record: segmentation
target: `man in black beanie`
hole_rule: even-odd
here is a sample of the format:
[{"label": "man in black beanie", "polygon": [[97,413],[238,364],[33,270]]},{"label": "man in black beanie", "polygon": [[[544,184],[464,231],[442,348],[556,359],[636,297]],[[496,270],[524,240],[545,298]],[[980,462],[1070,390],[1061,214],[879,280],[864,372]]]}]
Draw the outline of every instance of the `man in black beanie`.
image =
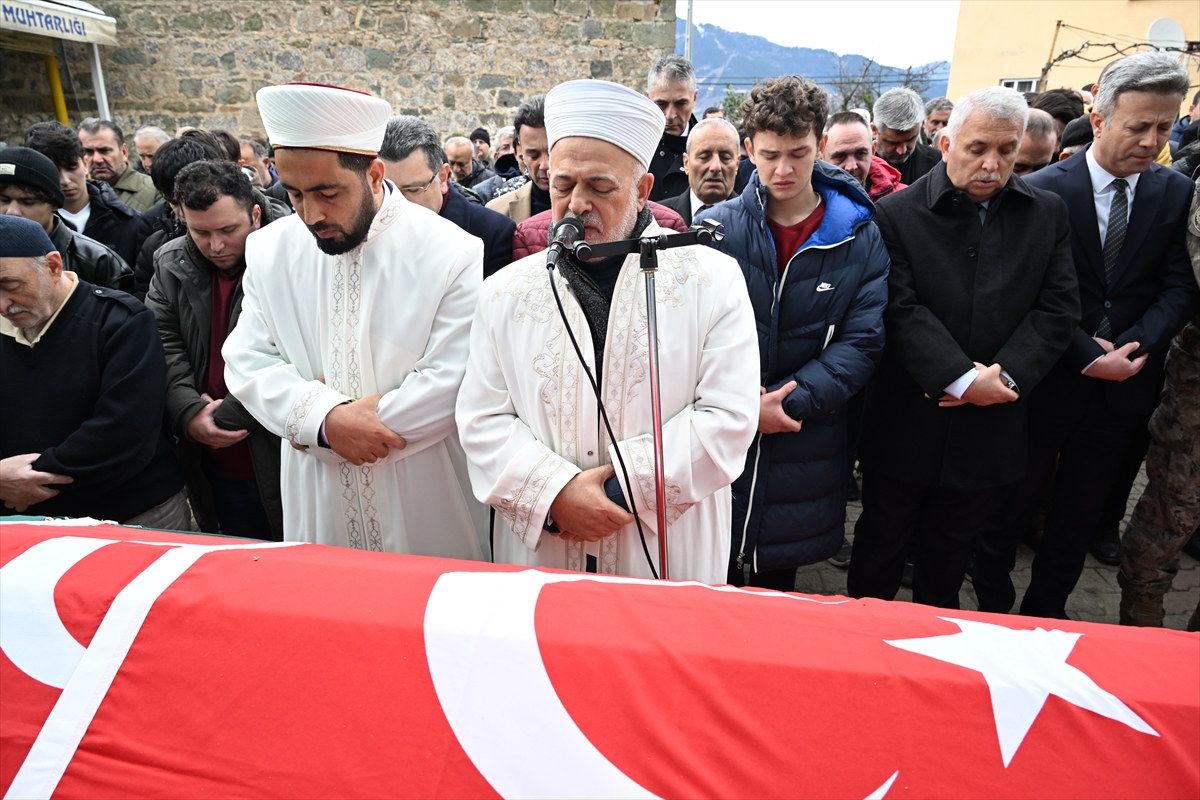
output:
[{"label": "man in black beanie", "polygon": [[182,479],[162,423],[166,384],[166,363],[155,320],[150,311],[128,294],[90,284],[63,268],[62,258],[40,224],[17,216],[0,215],[0,331],[0,417],[17,423],[0,426],[0,515],[27,513],[49,516],[90,517],[155,528],[186,530],[191,527]]},{"label": "man in black beanie", "polygon": [[51,160],[35,150],[23,147],[11,147],[0,150],[0,214],[22,217],[39,223],[61,256],[64,270],[76,273],[83,281],[128,292],[132,287],[133,277],[130,267],[109,247],[76,231],[60,219],[56,211],[63,207],[65,200],[60,184],[58,171]]},{"label": "man in black beanie", "polygon": [[474,147],[476,154],[476,159],[488,167],[493,167],[493,162],[491,155],[490,135],[487,130],[483,128],[478,128],[471,132],[469,137]]}]

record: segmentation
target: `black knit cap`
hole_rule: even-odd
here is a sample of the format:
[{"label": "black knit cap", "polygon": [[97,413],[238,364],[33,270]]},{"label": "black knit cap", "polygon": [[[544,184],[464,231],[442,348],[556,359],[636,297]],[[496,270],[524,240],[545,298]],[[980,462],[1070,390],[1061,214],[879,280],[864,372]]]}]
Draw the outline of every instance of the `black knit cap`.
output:
[{"label": "black knit cap", "polygon": [[491,143],[489,134],[487,130],[482,128],[477,128],[471,133],[469,138],[471,142],[482,140],[490,146]]},{"label": "black knit cap", "polygon": [[32,220],[12,215],[0,215],[0,256],[14,258],[37,258],[57,250],[40,224]]},{"label": "black knit cap", "polygon": [[27,147],[7,147],[0,150],[0,183],[13,183],[33,187],[47,195],[58,208],[65,206],[65,197],[61,188],[59,172],[54,163],[41,153]]},{"label": "black knit cap", "polygon": [[1087,144],[1093,141],[1093,130],[1089,116],[1082,116],[1069,122],[1063,132],[1061,145],[1063,148]]}]

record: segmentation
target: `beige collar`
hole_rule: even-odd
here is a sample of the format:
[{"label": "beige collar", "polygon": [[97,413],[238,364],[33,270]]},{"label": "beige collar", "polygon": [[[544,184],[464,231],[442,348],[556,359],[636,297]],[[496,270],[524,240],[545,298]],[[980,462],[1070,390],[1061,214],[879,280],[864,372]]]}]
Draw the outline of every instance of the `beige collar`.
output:
[{"label": "beige collar", "polygon": [[71,282],[71,287],[61,303],[54,313],[34,338],[30,340],[25,337],[25,329],[15,327],[8,319],[0,317],[0,334],[14,338],[16,342],[31,348],[35,346],[46,334],[79,285],[79,281],[75,272],[64,271],[63,275]]}]

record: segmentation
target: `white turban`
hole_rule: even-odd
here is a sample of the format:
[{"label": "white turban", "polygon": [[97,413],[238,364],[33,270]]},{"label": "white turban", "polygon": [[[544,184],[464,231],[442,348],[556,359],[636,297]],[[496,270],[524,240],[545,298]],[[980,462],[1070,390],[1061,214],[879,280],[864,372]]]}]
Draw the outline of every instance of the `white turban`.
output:
[{"label": "white turban", "polygon": [[665,115],[649,98],[629,88],[613,82],[593,80],[575,80],[560,84],[548,92],[545,98],[545,119],[549,147],[551,151],[558,140],[569,137],[590,137],[611,143],[630,153],[648,170],[665,130]]},{"label": "white turban", "polygon": [[339,87],[307,83],[289,83],[261,88],[256,97],[269,142],[273,147],[319,149],[366,155],[377,155],[383,141],[391,109],[386,101],[361,91]]}]

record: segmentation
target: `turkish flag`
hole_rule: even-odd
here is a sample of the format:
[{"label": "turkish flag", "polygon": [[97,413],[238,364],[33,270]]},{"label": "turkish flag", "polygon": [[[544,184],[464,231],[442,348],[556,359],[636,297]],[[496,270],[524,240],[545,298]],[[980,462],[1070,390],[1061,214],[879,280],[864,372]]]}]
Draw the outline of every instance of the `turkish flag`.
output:
[{"label": "turkish flag", "polygon": [[[1200,782],[1200,635],[957,612],[916,606],[569,574],[306,545],[277,546],[133,529],[4,524],[0,540],[0,788],[46,785],[58,796],[467,796],[1196,797]],[[47,591],[65,634],[45,639],[37,652],[18,633]],[[194,562],[146,590],[178,545],[192,547]],[[61,576],[49,567],[55,546],[76,553]],[[52,651],[80,660],[73,673],[45,656]],[[48,733],[80,729],[77,746]],[[93,714],[79,698],[98,692]]]}]

